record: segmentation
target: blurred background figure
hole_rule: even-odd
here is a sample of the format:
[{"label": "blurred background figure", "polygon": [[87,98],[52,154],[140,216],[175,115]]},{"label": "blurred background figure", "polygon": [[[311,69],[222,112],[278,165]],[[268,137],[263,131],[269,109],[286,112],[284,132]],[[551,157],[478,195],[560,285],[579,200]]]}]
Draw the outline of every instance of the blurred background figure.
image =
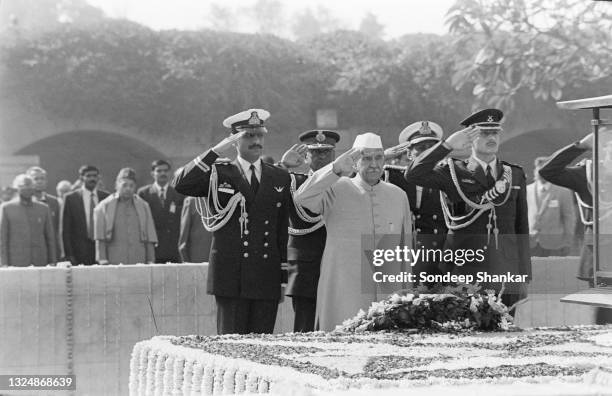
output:
[{"label": "blurred background figure", "polygon": [[575,210],[572,192],[568,189],[552,184],[541,178],[539,171],[548,158],[539,156],[534,162],[535,167],[534,174],[534,182],[526,186],[529,220],[531,256],[567,256],[573,243],[573,235],[576,221]]},{"label": "blurred background figure", "polygon": [[63,229],[62,231],[63,223],[63,215],[64,199],[65,195],[72,191],[72,183],[67,180],[61,180],[56,186],[57,197],[60,207],[60,211],[58,232],[56,235],[59,244],[58,257],[58,261],[64,261],[66,257],[63,244]]},{"label": "blurred background figure", "polygon": [[36,191],[33,179],[24,173],[14,178],[13,187],[18,191],[18,198],[4,203],[0,206],[0,266],[44,266],[48,264],[54,264],[56,259],[56,242],[50,210],[48,206],[32,199]]},{"label": "blurred background figure", "polygon": [[59,241],[60,237],[59,231],[60,211],[60,203],[56,197],[46,192],[47,186],[47,174],[46,170],[37,166],[29,168],[25,173],[34,181],[34,193],[33,200],[47,205],[50,209],[54,233],[56,249],[56,253],[60,253],[60,245]]},{"label": "blurred background figure", "polygon": [[206,230],[202,224],[201,217],[196,208],[198,197],[186,197],[184,201],[181,217],[180,231],[178,243],[178,248],[183,262],[190,263],[197,263],[208,262],[212,238],[212,233]]},{"label": "blurred background figure", "polygon": [[16,190],[11,186],[7,186],[0,189],[0,203],[4,202],[8,202],[16,196]]},{"label": "blurred background figure", "polygon": [[62,211],[62,239],[65,258],[69,260],[73,265],[82,264],[87,265],[91,265],[95,263],[94,221],[94,209],[96,205],[107,197],[109,193],[98,188],[99,172],[98,168],[92,165],[82,165],[79,170],[79,187],[65,196]]},{"label": "blurred background figure", "polygon": [[72,184],[70,181],[66,180],[62,180],[56,185],[57,198],[60,204],[60,206],[63,205],[65,195],[72,191]]},{"label": "blurred background figure", "polygon": [[124,264],[153,263],[155,259],[154,246],[158,241],[154,223],[149,205],[136,194],[136,175],[134,170],[130,168],[124,168],[119,171],[116,180],[116,192],[99,203],[94,210],[94,236],[96,243],[96,258],[100,264]]},{"label": "blurred background figure", "polygon": [[185,197],[177,192],[174,188],[169,185],[169,176],[171,167],[170,163],[164,160],[155,160],[151,166],[151,172],[154,182],[139,189],[137,194],[148,203],[154,220],[158,241],[155,251],[155,263],[176,263],[181,262],[178,247],[178,243],[180,230],[181,214]]}]

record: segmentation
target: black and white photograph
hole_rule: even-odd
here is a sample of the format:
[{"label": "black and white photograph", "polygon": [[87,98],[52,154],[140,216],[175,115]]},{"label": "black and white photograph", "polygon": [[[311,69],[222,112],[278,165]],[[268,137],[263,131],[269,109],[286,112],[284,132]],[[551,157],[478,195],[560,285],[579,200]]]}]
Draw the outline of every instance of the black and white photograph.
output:
[{"label": "black and white photograph", "polygon": [[172,396],[267,394],[271,396],[612,396],[612,0],[0,0],[0,396]]}]

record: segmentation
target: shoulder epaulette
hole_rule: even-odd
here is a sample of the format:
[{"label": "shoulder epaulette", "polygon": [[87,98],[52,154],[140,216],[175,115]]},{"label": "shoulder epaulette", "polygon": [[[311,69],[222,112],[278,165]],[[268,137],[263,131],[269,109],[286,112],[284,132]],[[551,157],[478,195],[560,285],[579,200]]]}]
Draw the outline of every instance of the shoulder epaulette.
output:
[{"label": "shoulder epaulette", "polygon": [[384,164],[384,170],[393,170],[406,171],[407,167],[405,166],[389,164],[385,165]]},{"label": "shoulder epaulette", "polygon": [[225,157],[221,158],[217,158],[215,161],[215,164],[220,165],[226,165],[231,163],[233,161],[229,158]]},{"label": "shoulder epaulette", "polygon": [[301,172],[294,172],[290,171],[289,173],[297,176],[304,176],[308,177],[308,174]]},{"label": "shoulder epaulette", "polygon": [[262,160],[262,167],[266,167],[266,166],[275,170],[281,171],[284,173],[291,173],[286,168],[282,166],[277,163],[271,163],[263,162]]},{"label": "shoulder epaulette", "polygon": [[523,170],[523,167],[517,164],[510,163],[506,161],[502,161],[503,164],[516,168]]}]

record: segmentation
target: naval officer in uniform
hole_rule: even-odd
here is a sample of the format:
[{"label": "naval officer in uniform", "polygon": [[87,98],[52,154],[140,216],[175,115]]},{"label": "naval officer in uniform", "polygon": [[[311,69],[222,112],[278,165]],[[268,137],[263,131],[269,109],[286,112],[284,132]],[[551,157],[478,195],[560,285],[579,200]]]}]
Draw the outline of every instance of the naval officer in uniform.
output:
[{"label": "naval officer in uniform", "polygon": [[[286,294],[291,297],[295,314],[294,327],[294,332],[306,332],[313,331],[315,322],[317,289],[319,279],[321,262],[326,240],[326,229],[321,215],[313,212],[295,202],[290,208],[288,254],[289,266],[288,270],[289,280]],[[299,134],[300,144],[294,146],[283,155],[280,165],[288,169],[294,169],[306,163],[310,166],[307,173],[290,172],[292,196],[307,179],[315,172],[332,162],[335,158],[335,147],[341,136],[336,132],[328,130],[311,130]]]},{"label": "naval officer in uniform", "polygon": [[[447,228],[445,224],[440,201],[440,191],[433,188],[427,188],[414,184],[408,183],[404,177],[407,166],[397,165],[385,165],[384,179],[388,182],[396,185],[406,192],[410,206],[414,228],[413,235],[416,239],[415,245],[417,249],[443,249]],[[411,124],[402,130],[399,136],[399,145],[385,150],[386,160],[402,156],[407,152],[408,156],[408,166],[417,157],[442,139],[443,129],[433,121],[419,121]],[[437,260],[421,260],[413,266],[412,273],[417,274],[424,272],[431,274],[440,274]]]},{"label": "naval officer in uniform", "polygon": [[[217,329],[219,334],[273,333],[282,286],[286,283],[286,274],[289,206],[291,205],[290,178],[287,171],[263,162],[261,158],[266,130],[264,123],[270,114],[264,109],[250,109],[226,118],[222,124],[230,130],[231,135],[177,171],[172,184],[179,193],[189,196],[202,197],[198,209],[203,212],[206,229],[213,232],[208,271],[207,293],[215,295],[217,306]],[[222,153],[230,150],[234,145],[238,154],[235,160],[216,161]]]},{"label": "naval officer in uniform", "polygon": [[[577,158],[586,153],[593,150],[594,141],[593,134],[589,134],[579,141],[565,147],[552,154],[539,170],[540,176],[551,183],[560,186],[573,190],[579,205],[579,212],[580,218],[585,227],[584,242],[581,253],[578,279],[588,281],[593,288],[594,284],[593,261],[593,245],[594,241],[593,224],[593,166],[592,159],[584,159],[575,165],[571,165]],[[612,194],[612,131],[603,127],[600,131],[600,142],[603,148],[599,189],[600,203],[599,211],[600,215],[600,257],[606,257],[605,252],[610,250],[611,243],[610,238],[612,231],[609,226],[612,213],[612,203],[609,198]],[[598,308],[596,312],[596,324],[603,324],[612,323],[612,309]],[[609,278],[599,278],[597,282],[612,283]]]},{"label": "naval officer in uniform", "polygon": [[[517,278],[528,280],[531,276],[531,261],[529,251],[529,233],[525,174],[521,167],[500,160],[497,156],[500,140],[502,111],[495,109],[487,109],[475,113],[460,123],[466,128],[453,134],[445,141],[438,143],[413,161],[404,176],[408,182],[443,191],[446,198],[441,204],[449,228],[445,247],[458,252],[472,251],[478,253],[469,260],[446,263],[448,270],[458,274],[467,274],[477,276],[479,272],[491,275],[507,274],[527,276]],[[503,301],[509,306],[526,296],[526,284],[522,282],[507,282],[504,287]],[[461,151],[470,144],[473,154],[466,160],[458,160],[447,157],[453,150]],[[482,286],[499,290],[504,286],[496,282],[482,283]]]},{"label": "naval officer in uniform", "polygon": [[585,238],[581,253],[580,266],[578,274],[578,279],[593,282],[593,233],[592,204],[593,200],[592,191],[592,159],[586,159],[575,165],[571,165],[577,158],[593,149],[593,135],[589,134],[579,141],[565,147],[552,154],[546,161],[539,170],[540,177],[553,184],[573,190],[579,205],[579,212],[581,220],[585,227]]}]

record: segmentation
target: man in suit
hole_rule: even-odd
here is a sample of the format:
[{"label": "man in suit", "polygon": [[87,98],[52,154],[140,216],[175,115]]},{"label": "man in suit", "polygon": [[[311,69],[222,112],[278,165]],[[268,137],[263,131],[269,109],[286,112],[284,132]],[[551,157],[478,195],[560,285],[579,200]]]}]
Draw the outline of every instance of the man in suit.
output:
[{"label": "man in suit", "polygon": [[60,204],[58,199],[54,196],[46,193],[47,185],[47,172],[43,168],[36,166],[29,168],[26,173],[34,182],[35,194],[34,192],[33,200],[47,205],[50,209],[54,231],[56,250],[57,254],[59,254],[61,250],[60,246],[59,237]]},{"label": "man in suit", "polygon": [[181,217],[179,238],[178,243],[178,248],[182,261],[188,263],[200,263],[207,262],[209,258],[212,238],[212,233],[206,230],[201,219],[201,215],[198,210],[203,210],[203,205],[198,209],[198,201],[201,198],[191,197],[186,197],[184,201]]},{"label": "man in suit", "polygon": [[[443,202],[442,209],[449,225],[445,247],[457,253],[466,254],[461,263],[455,257],[453,262],[446,263],[452,273],[475,276],[484,271],[490,275],[505,275],[509,273],[512,277],[507,278],[503,300],[509,307],[526,295],[526,284],[522,280],[528,281],[531,275],[531,263],[528,237],[529,233],[525,175],[521,167],[501,161],[497,156],[502,128],[500,122],[504,114],[499,109],[485,109],[470,116],[460,123],[466,128],[453,134],[445,141],[440,142],[415,159],[406,172],[405,177],[407,181],[428,188],[435,188],[444,192],[449,203]],[[466,160],[444,159],[454,150],[462,150],[471,144],[473,154]],[[493,281],[480,283],[487,288],[502,289],[502,283]],[[466,251],[471,253],[472,257],[468,258]]]},{"label": "man in suit", "polygon": [[68,260],[74,265],[80,264],[91,265],[95,263],[94,218],[94,207],[109,195],[109,193],[98,189],[99,171],[97,167],[90,165],[82,165],[79,170],[80,187],[66,195],[62,215],[62,237],[65,255]]},{"label": "man in suit", "polygon": [[[397,164],[385,165],[384,179],[404,190],[407,195],[410,205],[414,227],[413,234],[416,248],[431,249],[442,249],[446,238],[447,228],[445,224],[440,201],[440,190],[431,188],[427,188],[414,184],[408,183],[404,177],[407,167]],[[399,136],[399,143],[400,144],[384,151],[386,159],[402,158],[408,152],[407,166],[411,165],[412,160],[441,140],[443,135],[443,129],[433,121],[418,121],[404,128]],[[412,267],[412,271],[415,275],[424,272],[431,274],[437,274],[441,272],[438,267],[440,263],[434,259],[432,260],[421,260]]]},{"label": "man in suit", "polygon": [[169,185],[169,174],[171,167],[167,161],[163,160],[155,160],[151,166],[151,174],[155,183],[141,187],[138,191],[138,195],[142,198],[149,204],[153,217],[158,239],[158,244],[155,249],[155,263],[177,263],[182,261],[178,249],[178,243],[180,228],[181,214],[185,197],[177,192],[173,187]]},{"label": "man in suit", "polygon": [[[321,264],[326,238],[326,231],[322,217],[294,202],[290,207],[288,252],[289,268],[289,280],[286,294],[291,297],[295,314],[294,321],[294,332],[309,332],[314,330],[317,290]],[[335,147],[341,136],[337,132],[326,130],[310,130],[299,135],[300,144],[292,147],[283,155],[280,165],[288,169],[296,168],[305,163],[309,164],[308,174],[290,172],[292,196],[299,187],[315,172],[335,160]]]},{"label": "man in suit", "polygon": [[27,174],[21,174],[16,177],[13,183],[14,188],[18,191],[17,197],[0,205],[0,266],[16,266],[20,267],[31,266],[44,266],[56,263],[56,243],[50,209],[47,205],[31,199],[35,193],[35,183]]},{"label": "man in suit", "polygon": [[540,157],[535,159],[534,182],[527,186],[527,199],[529,211],[530,241],[531,256],[566,256],[572,244],[573,232],[576,218],[572,193],[568,189],[554,185],[541,178],[539,174],[539,170],[548,158]]},{"label": "man in suit", "polygon": [[[204,197],[207,227],[213,234],[208,273],[208,293],[214,295],[217,303],[217,329],[219,334],[236,333],[269,333],[273,331],[282,287],[286,282],[288,223],[288,211],[291,204],[290,179],[287,171],[261,161],[264,139],[267,132],[263,122],[270,116],[266,110],[250,109],[224,119],[223,125],[231,130],[231,135],[177,171],[172,184],[179,193],[191,196]],[[229,150],[232,146],[236,146],[238,155],[234,161],[216,161],[221,153]]]}]

